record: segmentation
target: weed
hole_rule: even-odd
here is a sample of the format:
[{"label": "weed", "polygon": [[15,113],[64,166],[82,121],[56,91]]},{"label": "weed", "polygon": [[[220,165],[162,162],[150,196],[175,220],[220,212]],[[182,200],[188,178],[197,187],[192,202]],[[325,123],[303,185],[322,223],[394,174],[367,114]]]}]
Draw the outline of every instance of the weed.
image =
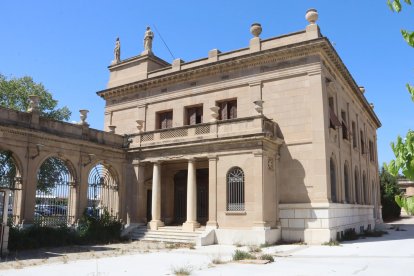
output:
[{"label": "weed", "polygon": [[193,270],[191,266],[185,266],[181,267],[173,268],[173,274],[178,276],[191,275],[192,270]]},{"label": "weed", "polygon": [[176,249],[180,248],[180,245],[177,243],[167,243],[165,246],[166,249]]},{"label": "weed", "polygon": [[256,257],[250,253],[245,251],[240,250],[236,250],[233,256],[233,260],[235,261],[247,259],[256,259]]},{"label": "weed", "polygon": [[275,245],[275,243],[266,243],[268,242],[265,243],[260,245],[260,248],[263,248],[270,247]]},{"label": "weed", "polygon": [[377,230],[366,230],[362,235],[362,236],[367,237],[380,237],[384,235],[384,234],[388,234],[388,232],[387,231]]},{"label": "weed", "polygon": [[238,242],[234,244],[236,247],[242,247],[243,245],[239,242]]},{"label": "weed", "polygon": [[272,255],[268,254],[262,254],[260,257],[261,260],[268,260],[270,262],[274,262],[274,257]]},{"label": "weed", "polygon": [[212,263],[217,265],[219,264],[223,264],[226,262],[224,261],[219,257],[216,257],[212,259]]},{"label": "weed", "polygon": [[325,242],[320,245],[327,246],[340,246],[340,243],[338,241],[334,240],[330,240],[329,242]]},{"label": "weed", "polygon": [[257,253],[262,251],[260,247],[252,245],[253,246],[249,246],[249,252],[252,253]]}]

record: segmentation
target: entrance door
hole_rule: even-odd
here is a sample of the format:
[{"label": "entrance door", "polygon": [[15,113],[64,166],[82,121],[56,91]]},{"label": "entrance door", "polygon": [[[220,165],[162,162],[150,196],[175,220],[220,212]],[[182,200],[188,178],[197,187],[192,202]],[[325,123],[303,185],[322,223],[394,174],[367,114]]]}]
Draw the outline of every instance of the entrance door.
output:
[{"label": "entrance door", "polygon": [[147,209],[146,207],[147,212],[146,216],[147,218],[147,222],[150,222],[152,219],[152,190],[147,190]]},{"label": "entrance door", "polygon": [[208,173],[209,175],[208,169],[199,169],[196,171],[197,187],[197,220],[201,225],[205,225],[208,220]]},{"label": "entrance door", "polygon": [[174,177],[174,222],[177,224],[182,224],[186,221],[187,211],[187,171],[182,170],[184,171],[179,171]]}]

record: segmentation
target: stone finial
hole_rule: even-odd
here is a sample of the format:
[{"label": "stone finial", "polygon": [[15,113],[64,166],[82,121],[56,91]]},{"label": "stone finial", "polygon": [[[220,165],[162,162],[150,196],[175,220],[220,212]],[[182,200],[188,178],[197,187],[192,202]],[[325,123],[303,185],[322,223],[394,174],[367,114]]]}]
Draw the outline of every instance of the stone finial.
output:
[{"label": "stone finial", "polygon": [[374,108],[374,104],[372,103],[370,103],[370,106],[373,110]]},{"label": "stone finial", "polygon": [[253,23],[250,28],[250,30],[251,34],[255,37],[259,37],[262,31],[262,27],[260,23]]},{"label": "stone finial", "polygon": [[109,125],[108,128],[109,128],[109,132],[111,133],[115,133],[116,126],[114,125]]},{"label": "stone finial", "polygon": [[143,53],[146,54],[152,53],[152,42],[154,37],[154,33],[152,31],[149,26],[147,26],[146,31],[144,37],[144,49]]},{"label": "stone finial", "polygon": [[365,87],[363,86],[359,86],[359,89],[362,94],[366,93],[365,92]]},{"label": "stone finial", "polygon": [[142,132],[143,127],[145,122],[144,120],[136,120],[138,132]]},{"label": "stone finial", "polygon": [[84,125],[88,125],[88,123],[86,122],[88,111],[89,113],[89,110],[83,109],[78,111],[80,112],[80,118],[81,120],[79,124]]},{"label": "stone finial", "polygon": [[263,112],[263,105],[264,101],[262,100],[257,100],[253,102],[255,105],[255,110],[260,114],[264,113]]},{"label": "stone finial", "polygon": [[119,37],[117,37],[114,50],[114,59],[111,64],[114,65],[112,64],[116,64],[120,62],[121,62],[121,57],[120,59],[121,52],[121,48],[120,41]]},{"label": "stone finial", "polygon": [[40,97],[36,95],[29,95],[29,105],[27,111],[30,112],[38,112],[39,110],[39,105]]},{"label": "stone finial", "polygon": [[210,108],[211,112],[211,117],[212,117],[211,121],[213,122],[217,121],[219,114],[219,108],[218,106],[214,106]]},{"label": "stone finial", "polygon": [[312,8],[308,10],[307,11],[305,17],[307,21],[311,24],[315,24],[318,19],[318,13],[316,9]]}]

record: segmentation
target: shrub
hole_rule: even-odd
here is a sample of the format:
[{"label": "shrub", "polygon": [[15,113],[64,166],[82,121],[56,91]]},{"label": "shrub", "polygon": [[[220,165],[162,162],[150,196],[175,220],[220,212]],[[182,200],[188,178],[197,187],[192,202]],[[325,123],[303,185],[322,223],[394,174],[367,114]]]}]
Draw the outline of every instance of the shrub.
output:
[{"label": "shrub", "polygon": [[414,215],[414,197],[406,197],[398,195],[395,196],[395,201],[398,205],[399,207],[404,209],[407,215]]},{"label": "shrub", "polygon": [[236,250],[233,256],[233,260],[235,261],[247,259],[256,259],[256,257],[250,253],[245,251],[240,250]]},{"label": "shrub", "polygon": [[365,232],[364,230],[363,236],[368,237],[380,237],[384,235],[384,234],[388,234],[388,232],[387,231],[377,230],[371,231],[373,230],[366,230]]},{"label": "shrub", "polygon": [[191,275],[192,269],[193,271],[192,267],[188,266],[184,266],[184,267],[173,268],[173,271],[174,275],[181,276],[187,275]]},{"label": "shrub", "polygon": [[252,253],[257,253],[262,251],[262,249],[260,247],[256,246],[249,246],[249,252]]},{"label": "shrub", "polygon": [[343,235],[341,239],[341,240],[346,241],[357,240],[359,237],[355,231],[355,229],[350,228],[345,230]]},{"label": "shrub", "polygon": [[382,216],[384,220],[390,220],[398,218],[400,215],[401,209],[395,201],[395,196],[401,194],[397,184],[397,179],[389,173],[382,167],[380,174],[380,186],[381,196],[382,212]]},{"label": "shrub", "polygon": [[270,262],[274,262],[274,257],[272,255],[268,254],[264,254],[260,256],[260,259],[263,260],[268,260]]},{"label": "shrub", "polygon": [[340,246],[340,243],[338,241],[334,240],[329,240],[331,241],[322,243],[323,246]]}]

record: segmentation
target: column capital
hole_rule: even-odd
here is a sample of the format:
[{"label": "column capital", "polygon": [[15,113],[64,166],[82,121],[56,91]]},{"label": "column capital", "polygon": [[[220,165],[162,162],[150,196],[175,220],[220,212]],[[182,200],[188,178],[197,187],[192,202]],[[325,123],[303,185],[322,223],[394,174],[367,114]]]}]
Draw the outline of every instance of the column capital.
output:
[{"label": "column capital", "polygon": [[187,158],[188,162],[192,162],[190,163],[195,162],[195,157],[191,157]]},{"label": "column capital", "polygon": [[214,154],[210,155],[207,156],[208,160],[218,160],[218,156],[216,155],[212,155]]}]

